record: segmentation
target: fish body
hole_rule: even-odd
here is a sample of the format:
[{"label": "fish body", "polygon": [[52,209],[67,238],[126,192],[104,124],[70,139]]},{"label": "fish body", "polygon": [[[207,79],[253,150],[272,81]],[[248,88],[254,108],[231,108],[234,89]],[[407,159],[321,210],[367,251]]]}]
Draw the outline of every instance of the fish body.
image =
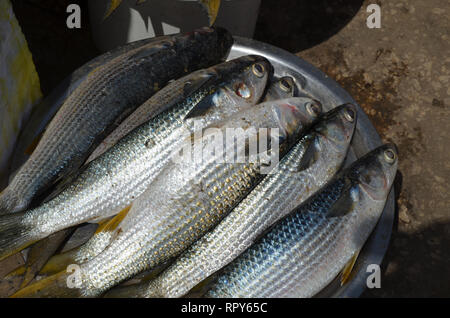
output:
[{"label": "fish body", "polygon": [[[35,106],[29,118],[21,130],[12,156],[9,181],[11,181],[20,166],[28,159],[38,142],[48,124],[64,102],[78,86],[88,78],[90,73],[95,69],[132,50],[142,46],[147,46],[154,42],[160,42],[164,37],[157,37],[131,42],[104,53],[93,59],[87,62],[72,73],[67,77],[47,96]],[[171,36],[164,36],[165,39],[170,40]]]},{"label": "fish body", "polygon": [[[0,216],[0,259],[9,255],[33,242],[63,229],[88,221],[95,222],[116,214],[127,207],[146,190],[148,186],[166,164],[171,161],[171,157],[182,142],[182,136],[188,131],[222,120],[223,116],[251,106],[257,103],[262,96],[271,70],[271,65],[265,58],[257,56],[247,56],[216,65],[204,71],[200,71],[190,76],[190,82],[183,86],[183,98],[177,97],[174,105],[135,129],[120,140],[117,144],[95,160],[84,166],[81,172],[71,180],[67,180],[69,185],[52,199],[29,211],[16,213],[12,217]],[[161,90],[157,97],[176,86],[175,82]],[[14,235],[15,239],[8,239],[9,233],[20,230],[23,236]],[[263,72],[255,74],[254,67],[258,66]]]},{"label": "fish body", "polygon": [[245,252],[226,267],[224,271],[206,294],[207,297],[312,297],[334,279],[360,250],[375,226],[382,212],[395,176],[397,167],[397,153],[395,145],[389,144],[380,147],[362,157],[341,173],[313,197],[276,224],[271,230]]},{"label": "fish body", "polygon": [[0,195],[0,213],[10,213],[26,209],[32,201],[41,195],[53,184],[68,173],[77,169],[81,166],[94,146],[100,142],[116,123],[120,122],[137,107],[151,97],[158,88],[163,86],[170,80],[197,69],[217,63],[226,55],[232,43],[231,35],[222,29],[203,28],[186,35],[180,35],[154,42],[132,50],[91,71],[87,79],[80,84],[68,97],[48,126],[32,155],[19,170],[9,185]]},{"label": "fish body", "polygon": [[133,285],[118,288],[106,294],[110,297],[118,296],[131,297],[181,297],[199,283],[226,265],[243,252],[252,244],[261,233],[302,203],[327,183],[337,172],[344,161],[354,132],[356,121],[356,111],[353,105],[342,105],[328,112],[289,152],[280,162],[274,173],[265,176],[246,198],[239,203],[212,231],[207,233],[195,243],[153,281],[143,283],[139,286]]},{"label": "fish body", "polygon": [[[320,105],[310,106],[314,101],[308,99],[292,99],[263,103],[240,111],[221,123],[217,123],[203,130],[205,136],[187,136],[181,152],[185,155],[185,147],[193,143],[194,160],[172,160],[156,178],[143,195],[136,200],[128,213],[115,231],[113,240],[98,256],[79,266],[82,280],[78,290],[64,290],[64,296],[97,296],[113,286],[147,269],[152,268],[177,255],[205,233],[235,206],[261,180],[262,162],[222,160],[224,154],[234,154],[236,144],[224,142],[225,138],[215,139],[216,133],[221,132],[223,137],[230,128],[241,128],[246,137],[243,143],[238,143],[237,153],[248,146],[248,141],[258,136],[259,128],[279,128],[279,133],[274,137],[279,143],[278,149],[271,142],[270,153],[276,152],[282,156],[294,138],[315,121],[320,113]],[[48,289],[41,286],[53,281],[51,277],[37,285],[32,285],[15,295],[21,297],[37,290],[39,294],[51,295],[51,285]],[[225,144],[223,153],[209,150],[218,142]],[[201,160],[195,160],[196,148],[200,146]],[[58,280],[65,279],[63,274]]]}]

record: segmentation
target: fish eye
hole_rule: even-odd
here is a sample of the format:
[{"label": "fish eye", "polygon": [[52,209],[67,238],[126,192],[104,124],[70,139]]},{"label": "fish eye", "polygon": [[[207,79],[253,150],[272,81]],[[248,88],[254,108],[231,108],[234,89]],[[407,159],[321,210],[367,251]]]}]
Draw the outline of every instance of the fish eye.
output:
[{"label": "fish eye", "polygon": [[319,103],[317,102],[307,102],[305,105],[306,109],[310,115],[317,116],[321,113],[321,107]]},{"label": "fish eye", "polygon": [[384,157],[385,161],[389,163],[393,163],[395,161],[396,157],[395,152],[390,149],[386,149],[384,153]]},{"label": "fish eye", "polygon": [[239,96],[243,98],[247,99],[251,97],[251,92],[247,85],[245,83],[241,82],[235,86],[235,93]]},{"label": "fish eye", "polygon": [[355,119],[355,113],[353,109],[349,109],[347,108],[344,113],[344,115],[345,119],[349,121],[349,122],[353,122]]},{"label": "fish eye", "polygon": [[265,67],[260,63],[255,63],[257,64],[253,64],[252,69],[253,73],[258,77],[263,77],[265,72]]},{"label": "fish eye", "polygon": [[292,91],[292,87],[290,83],[286,79],[282,79],[279,83],[280,88],[284,91],[286,92],[290,92]]}]

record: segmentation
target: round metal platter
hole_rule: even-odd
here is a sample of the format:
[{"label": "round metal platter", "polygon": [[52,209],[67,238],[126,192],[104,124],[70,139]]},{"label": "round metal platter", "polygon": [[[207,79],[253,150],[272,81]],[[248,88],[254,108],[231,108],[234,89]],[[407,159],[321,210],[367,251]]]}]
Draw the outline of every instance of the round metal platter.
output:
[{"label": "round metal platter", "polygon": [[[274,67],[274,73],[275,77],[288,76],[293,77],[298,88],[320,101],[325,111],[345,103],[351,103],[357,106],[357,125],[345,166],[378,146],[382,145],[382,141],[376,130],[363,110],[349,94],[333,80],[312,65],[293,54],[273,46],[247,38],[235,37],[235,43],[227,59],[232,59],[243,55],[254,54],[261,55],[267,58]],[[318,297],[359,297],[366,288],[367,277],[374,272],[367,272],[368,265],[373,264],[380,265],[388,246],[393,226],[395,205],[394,198],[394,190],[392,189],[378,224],[367,241],[357,260],[350,280],[342,286],[337,278],[315,296]]]},{"label": "round metal platter", "polygon": [[[235,36],[235,42],[229,55],[228,59],[250,54],[257,54],[268,58],[274,67],[274,72],[276,77],[289,75],[294,78],[298,89],[320,101],[325,111],[344,103],[350,102],[357,106],[358,118],[356,130],[345,166],[364,154],[382,144],[380,137],[364,112],[347,92],[325,74],[307,62],[288,52],[270,45],[250,39]],[[37,111],[33,112],[27,125],[22,129],[22,133],[18,140],[12,162],[16,162],[17,167],[29,157],[22,151],[17,151],[25,148],[40,134],[56,112],[66,97],[73,91],[92,69],[106,62],[112,58],[149,40],[148,39],[127,44],[121,47],[106,53],[90,61],[69,76],[46,98],[42,102]],[[388,247],[394,218],[394,193],[392,189],[381,217],[376,227],[363,248],[354,267],[351,280],[342,287],[337,278],[320,292],[315,297],[359,297],[366,287],[366,279],[371,274],[366,272],[367,266],[371,264],[380,264]],[[95,226],[86,225],[77,230],[63,249],[66,250],[85,242],[95,230]]]}]

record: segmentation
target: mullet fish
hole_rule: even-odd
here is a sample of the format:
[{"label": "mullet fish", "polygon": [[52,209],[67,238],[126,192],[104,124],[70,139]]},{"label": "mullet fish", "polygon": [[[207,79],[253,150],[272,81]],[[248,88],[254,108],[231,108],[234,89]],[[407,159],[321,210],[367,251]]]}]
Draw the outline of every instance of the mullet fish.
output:
[{"label": "mullet fish", "polygon": [[224,271],[206,294],[208,297],[311,297],[325,287],[342,271],[347,275],[363,245],[376,225],[384,207],[397,170],[397,150],[393,144],[387,144],[376,149],[359,159],[341,173],[318,193],[308,201],[279,222],[265,235],[244,253],[227,266]]}]

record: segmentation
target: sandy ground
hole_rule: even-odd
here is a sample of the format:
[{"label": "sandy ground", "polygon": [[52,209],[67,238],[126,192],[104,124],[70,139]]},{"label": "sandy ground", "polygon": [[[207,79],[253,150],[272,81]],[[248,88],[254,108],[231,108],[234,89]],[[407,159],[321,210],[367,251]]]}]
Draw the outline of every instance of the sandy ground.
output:
[{"label": "sandy ground", "polygon": [[[450,201],[448,197],[450,176],[449,149],[450,66],[449,49],[449,4],[447,0],[349,1],[324,1],[264,0],[260,11],[255,38],[278,46],[295,53],[319,68],[340,83],[366,111],[384,141],[392,141],[398,145],[400,156],[399,171],[395,186],[397,197],[396,219],[390,246],[382,266],[381,289],[367,290],[363,297],[450,297]],[[69,30],[59,26],[65,24],[65,9],[68,3],[80,2],[83,10],[86,1],[27,0],[14,0],[14,9],[28,41],[41,81],[43,91],[46,95],[69,73],[99,53],[92,43],[88,18],[82,19],[82,30]],[[366,25],[367,7],[371,2],[381,5],[381,29],[369,29]],[[0,277],[24,262],[22,256],[16,255],[0,265]],[[3,281],[1,295],[9,294],[17,285],[18,281]]]}]

